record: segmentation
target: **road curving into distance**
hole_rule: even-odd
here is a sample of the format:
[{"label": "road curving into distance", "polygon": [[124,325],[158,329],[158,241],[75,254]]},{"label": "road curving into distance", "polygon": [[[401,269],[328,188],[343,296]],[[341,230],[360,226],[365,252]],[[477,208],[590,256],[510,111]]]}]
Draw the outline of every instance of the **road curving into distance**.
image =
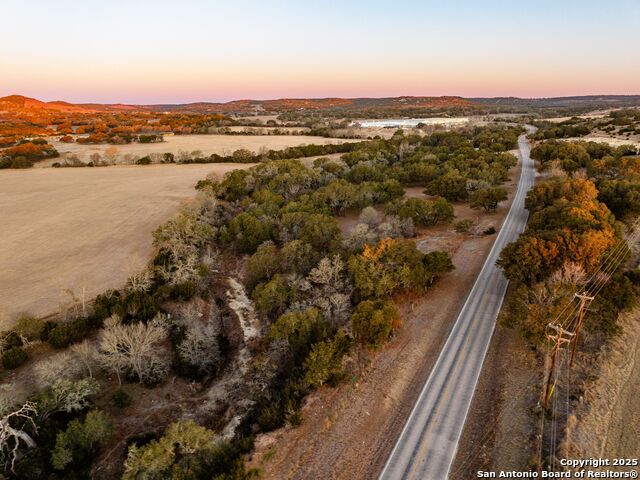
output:
[{"label": "road curving into distance", "polygon": [[522,169],[515,197],[489,254],[461,310],[442,350],[380,475],[380,480],[420,479],[425,480],[446,480],[452,465],[482,367],[494,331],[496,320],[504,299],[508,283],[502,272],[495,264],[504,246],[517,239],[526,227],[528,212],[524,206],[526,194],[533,185],[535,177],[534,163],[530,157],[530,144],[523,134],[518,140],[519,153]]}]

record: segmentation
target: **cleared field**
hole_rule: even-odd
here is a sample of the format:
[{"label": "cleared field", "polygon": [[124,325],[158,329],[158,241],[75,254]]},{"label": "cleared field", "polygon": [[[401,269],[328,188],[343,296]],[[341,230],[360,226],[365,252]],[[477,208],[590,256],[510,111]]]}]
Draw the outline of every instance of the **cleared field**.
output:
[{"label": "cleared field", "polygon": [[84,287],[89,296],[123,284],[131,271],[140,267],[148,260],[152,250],[151,232],[174,212],[184,200],[195,195],[194,183],[211,173],[221,174],[239,168],[248,168],[249,164],[210,164],[206,165],[180,165],[120,166],[101,168],[0,170],[0,230],[2,239],[0,253],[0,330],[9,327],[18,312],[26,311],[40,315],[51,313],[71,298],[64,290],[71,289],[78,295]]},{"label": "cleared field", "polygon": [[129,154],[141,157],[153,153],[163,153],[170,152],[177,155],[180,151],[190,152],[198,150],[204,155],[218,154],[220,155],[229,154],[238,149],[246,149],[255,152],[265,149],[281,150],[287,147],[314,144],[339,144],[355,140],[350,140],[301,135],[284,135],[280,136],[270,135],[215,135],[165,135],[165,142],[145,144],[134,143],[126,145],[90,145],[73,143],[68,144],[52,139],[51,144],[62,154],[67,152],[77,155],[80,160],[88,161],[91,154],[96,153],[103,155],[108,148],[117,149],[117,155],[123,156]]}]

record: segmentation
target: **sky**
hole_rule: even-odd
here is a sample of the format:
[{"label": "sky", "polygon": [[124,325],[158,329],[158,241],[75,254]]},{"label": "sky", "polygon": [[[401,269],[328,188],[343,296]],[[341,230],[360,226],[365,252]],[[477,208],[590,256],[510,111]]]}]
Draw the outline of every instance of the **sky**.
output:
[{"label": "sky", "polygon": [[288,0],[127,0],[0,0],[0,96],[17,93],[49,101],[151,104],[279,98],[376,97],[411,95],[507,96],[540,97],[598,94],[640,94],[640,0],[367,0]]}]

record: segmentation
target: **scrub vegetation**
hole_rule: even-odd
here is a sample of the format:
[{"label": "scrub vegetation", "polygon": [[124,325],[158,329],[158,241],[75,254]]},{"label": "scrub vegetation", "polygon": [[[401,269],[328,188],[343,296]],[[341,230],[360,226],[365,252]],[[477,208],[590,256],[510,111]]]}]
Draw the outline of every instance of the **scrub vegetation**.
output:
[{"label": "scrub vegetation", "polygon": [[[319,387],[336,385],[354,373],[363,350],[381,350],[402,323],[396,304],[402,294],[426,292],[454,267],[447,252],[421,253],[413,239],[417,232],[438,224],[452,224],[454,217],[451,202],[467,202],[488,211],[505,198],[500,187],[517,160],[507,151],[515,147],[520,128],[488,127],[410,137],[399,131],[390,139],[353,144],[339,159],[318,158],[310,167],[289,158],[265,160],[248,169],[228,172],[222,179],[208,178],[198,183],[198,198],[154,232],[155,256],[147,267],[131,276],[124,287],[105,292],[68,310],[63,318],[45,320],[25,315],[13,329],[2,334],[2,364],[18,373],[0,392],[0,445],[5,474],[10,478],[127,478],[252,479],[259,473],[244,466],[243,454],[250,452],[257,434],[302,422],[301,408],[306,394]],[[425,189],[426,198],[405,198],[406,187]],[[348,228],[342,221],[348,216],[359,220]],[[150,427],[144,418],[162,411]]]}]

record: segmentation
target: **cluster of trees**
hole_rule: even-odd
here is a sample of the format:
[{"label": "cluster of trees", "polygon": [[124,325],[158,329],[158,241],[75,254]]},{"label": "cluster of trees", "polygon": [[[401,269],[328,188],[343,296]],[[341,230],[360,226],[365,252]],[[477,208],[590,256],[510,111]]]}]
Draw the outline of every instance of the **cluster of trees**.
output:
[{"label": "cluster of trees", "polygon": [[[4,336],[3,364],[12,369],[30,360],[32,342],[46,342],[60,353],[34,366],[42,391],[34,398],[10,408],[9,413],[27,409],[7,420],[9,426],[28,435],[28,442],[19,433],[0,445],[20,478],[32,478],[56,472],[68,476],[86,474],[93,458],[109,439],[112,429],[107,413],[96,410],[91,397],[99,393],[100,381],[110,376],[126,387],[127,382],[141,383],[151,388],[164,382],[169,372],[205,383],[225,369],[239,343],[229,335],[231,308],[221,297],[213,295],[219,275],[232,275],[231,265],[238,264],[256,320],[266,334],[251,345],[252,359],[241,379],[246,405],[231,440],[224,440],[209,429],[187,422],[174,423],[161,435],[131,443],[124,467],[126,478],[211,478],[251,478],[256,473],[245,470],[240,456],[249,450],[256,433],[299,422],[302,400],[312,389],[340,381],[348,371],[344,366],[353,349],[378,349],[388,340],[401,320],[392,298],[401,292],[425,290],[454,267],[446,252],[421,253],[410,239],[416,228],[453,220],[453,207],[446,198],[402,199],[405,185],[427,185],[452,172],[448,164],[456,165],[455,174],[464,178],[464,191],[483,208],[492,208],[478,191],[498,203],[500,195],[488,195],[503,179],[515,159],[504,151],[514,146],[519,130],[478,129],[458,134],[438,134],[431,138],[406,138],[400,134],[391,139],[359,144],[312,146],[272,153],[278,160],[266,160],[249,169],[232,171],[221,180],[208,179],[198,184],[199,198],[153,234],[157,253],[149,267],[130,277],[124,289],[98,295],[91,308],[76,309],[65,322],[25,320]],[[319,159],[309,168],[288,157],[330,152],[345,152],[342,160]],[[338,216],[360,211],[358,224],[343,233]],[[115,408],[126,407],[132,399],[120,388],[112,394]],[[417,180],[406,176],[406,167],[427,172]],[[72,404],[58,405],[59,398],[74,400]]]},{"label": "cluster of trees", "polygon": [[[84,137],[76,137],[75,142],[82,144],[99,144],[106,143],[118,145],[127,144],[134,142],[141,143],[153,143],[165,141],[162,134],[141,134],[137,135],[129,133],[120,133],[113,132],[109,133],[94,133]],[[73,137],[66,135],[60,138],[60,140],[69,143],[73,141]]]},{"label": "cluster of trees", "polygon": [[534,122],[538,129],[533,138],[537,140],[546,140],[577,137],[581,137],[593,133],[604,132],[608,134],[624,135],[628,136],[640,133],[640,109],[634,108],[627,108],[625,109],[613,110],[606,116],[600,118],[596,117],[573,117],[567,120],[561,122],[555,123],[547,121]]},{"label": "cluster of trees", "polygon": [[42,139],[35,139],[31,140],[19,140],[16,145],[2,150],[0,150],[0,169],[7,168],[30,168],[36,162],[49,158],[54,158],[59,156],[58,151],[52,146]]},{"label": "cluster of trees", "polygon": [[575,262],[587,271],[592,271],[598,264],[602,256],[618,242],[619,232],[615,224],[615,218],[606,205],[598,200],[598,192],[593,182],[582,179],[555,178],[548,181],[540,183],[531,190],[526,199],[526,206],[532,215],[526,230],[517,241],[510,244],[502,251],[498,264],[504,269],[506,275],[509,279],[529,285],[545,280],[562,266],[566,262]]},{"label": "cluster of trees", "polygon": [[532,135],[535,140],[544,140],[566,138],[587,136],[593,130],[593,123],[591,122],[574,117],[574,118],[559,123],[545,122],[540,122],[536,123],[538,130]]},{"label": "cluster of trees", "polygon": [[556,175],[561,174],[575,175],[583,171],[595,184],[598,190],[598,197],[600,201],[604,202],[617,217],[623,219],[636,215],[640,213],[640,190],[638,186],[640,178],[640,160],[637,149],[632,146],[613,147],[605,143],[587,142],[564,142],[548,141],[536,145],[531,152],[532,158],[539,161],[542,170],[547,170]]},{"label": "cluster of trees", "polygon": [[[597,273],[608,254],[622,242],[620,226],[613,213],[621,217],[638,215],[636,166],[639,159],[626,147],[614,148],[608,145],[589,142],[568,143],[548,141],[535,146],[531,155],[539,160],[542,170],[551,170],[552,177],[536,185],[527,195],[526,206],[532,214],[527,229],[516,242],[509,244],[502,252],[498,263],[516,286],[509,300],[504,318],[507,322],[517,325],[524,336],[533,344],[540,345],[544,340],[544,330],[550,318],[556,318],[573,298],[574,292],[590,288],[589,282],[603,280]],[[618,315],[635,304],[635,299],[639,291],[640,277],[635,271],[623,272],[606,272],[608,281],[590,309],[586,326],[591,332],[600,332],[606,335],[616,332]]]}]

